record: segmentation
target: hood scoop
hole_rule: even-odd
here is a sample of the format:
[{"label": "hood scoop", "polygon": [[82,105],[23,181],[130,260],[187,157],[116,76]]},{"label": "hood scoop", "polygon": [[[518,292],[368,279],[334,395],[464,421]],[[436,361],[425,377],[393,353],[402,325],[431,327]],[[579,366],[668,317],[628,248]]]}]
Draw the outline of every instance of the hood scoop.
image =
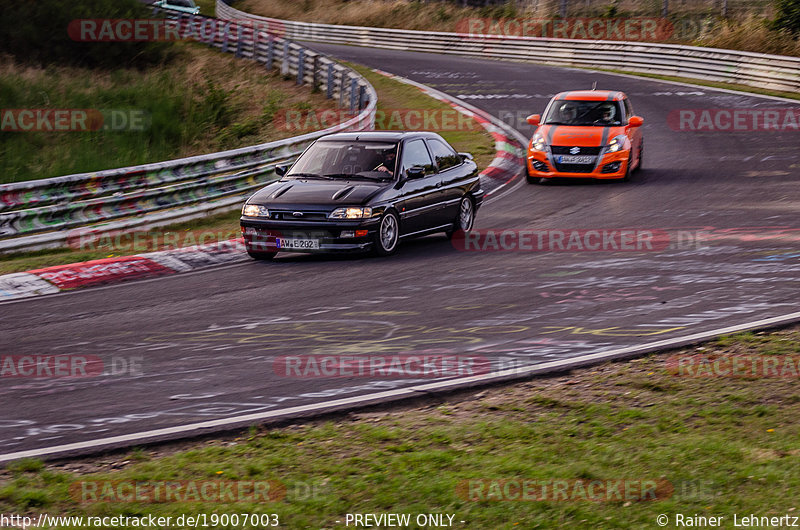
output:
[{"label": "hood scoop", "polygon": [[292,185],[294,184],[288,183],[274,191],[269,197],[270,199],[274,199],[279,197],[285,193],[294,186]]},{"label": "hood scoop", "polygon": [[339,200],[344,198],[352,192],[355,187],[355,186],[351,185],[339,190],[332,196],[332,200]]}]

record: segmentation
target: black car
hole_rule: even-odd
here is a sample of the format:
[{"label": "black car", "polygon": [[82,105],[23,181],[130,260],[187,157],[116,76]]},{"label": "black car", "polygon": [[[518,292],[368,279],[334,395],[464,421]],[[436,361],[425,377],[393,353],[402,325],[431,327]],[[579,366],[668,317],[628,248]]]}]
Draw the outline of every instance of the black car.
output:
[{"label": "black car", "polygon": [[395,252],[400,239],[445,231],[449,238],[457,230],[470,231],[483,198],[477,166],[469,153],[458,153],[438,134],[427,132],[354,132],[332,134],[319,139],[306,149],[291,167],[280,166],[275,169],[281,178],[260,190],[247,200],[242,210],[241,225],[248,254],[256,259],[271,259],[279,251],[302,252],[354,252],[372,250],[382,256]]}]

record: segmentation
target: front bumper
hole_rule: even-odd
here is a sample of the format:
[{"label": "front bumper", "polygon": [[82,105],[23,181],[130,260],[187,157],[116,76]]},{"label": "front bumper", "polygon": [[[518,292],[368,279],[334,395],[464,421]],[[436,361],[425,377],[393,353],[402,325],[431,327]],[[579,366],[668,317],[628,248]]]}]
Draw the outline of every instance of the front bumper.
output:
[{"label": "front bumper", "polygon": [[[600,160],[595,163],[588,172],[576,172],[560,171],[556,169],[555,165],[545,152],[529,150],[526,162],[528,173],[531,177],[548,178],[604,179],[621,179],[625,177],[630,154],[630,150],[622,150],[612,153],[606,153],[599,156]],[[613,165],[619,166],[615,169],[607,170]]]},{"label": "front bumper", "polygon": [[[364,220],[320,222],[304,222],[278,221],[244,216],[239,219],[245,245],[248,251],[261,252],[343,253],[363,252],[372,248],[375,235],[379,226],[379,219],[375,218]],[[302,239],[319,241],[319,248],[287,248],[279,246],[278,239]],[[354,237],[343,237],[343,232],[355,232],[363,230],[367,233]]]}]

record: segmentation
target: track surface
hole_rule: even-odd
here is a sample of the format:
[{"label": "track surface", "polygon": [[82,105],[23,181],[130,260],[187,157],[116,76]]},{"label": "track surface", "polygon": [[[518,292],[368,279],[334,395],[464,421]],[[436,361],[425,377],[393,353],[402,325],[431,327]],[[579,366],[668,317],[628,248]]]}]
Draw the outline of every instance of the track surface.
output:
[{"label": "track surface", "polygon": [[[431,352],[480,355],[488,358],[540,363],[701,332],[798,311],[800,259],[797,242],[774,236],[800,230],[800,205],[798,133],[700,133],[672,131],[666,115],[673,109],[789,107],[791,103],[638,79],[549,67],[317,44],[319,50],[423,82],[500,116],[540,112],[554,92],[597,85],[626,91],[645,120],[645,168],[630,184],[576,183],[542,186],[519,185],[479,211],[477,228],[594,229],[640,228],[691,231],[702,228],[716,238],[697,245],[686,239],[679,248],[657,252],[459,252],[440,235],[406,243],[391,259],[285,255],[274,263],[249,262],[196,273],[8,303],[0,306],[0,352],[7,355],[63,354],[140,359],[141,374],[74,379],[6,379],[0,387],[0,455],[26,450],[326,401],[421,383],[413,379],[287,379],[274,374],[274,357],[301,354]],[[532,133],[527,125],[518,126],[523,135]]]}]

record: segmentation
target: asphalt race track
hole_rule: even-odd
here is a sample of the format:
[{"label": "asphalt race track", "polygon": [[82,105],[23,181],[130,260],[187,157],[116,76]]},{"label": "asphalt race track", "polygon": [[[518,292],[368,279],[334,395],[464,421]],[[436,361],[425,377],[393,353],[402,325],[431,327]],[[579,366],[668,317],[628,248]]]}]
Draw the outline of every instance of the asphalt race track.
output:
[{"label": "asphalt race track", "polygon": [[[494,369],[545,363],[672,340],[797,312],[800,295],[800,204],[798,132],[675,131],[668,123],[669,113],[681,109],[779,109],[793,106],[790,102],[622,76],[541,66],[329,45],[313,45],[326,53],[395,73],[437,88],[507,120],[540,111],[557,91],[592,87],[625,91],[644,120],[645,168],[628,183],[525,184],[522,179],[479,211],[476,228],[548,230],[553,232],[630,230],[668,236],[668,240],[632,251],[461,251],[439,234],[407,243],[391,259],[284,255],[272,263],[248,262],[182,275],[0,304],[0,350],[10,355],[59,354],[100,356],[124,373],[82,378],[8,379],[0,388],[0,460],[14,453],[205,422],[208,428],[225,428],[224,418],[240,417],[238,425],[289,408],[380,393],[435,382],[429,378],[388,377],[286,378],[274,362],[278,356],[345,354],[461,355],[487,362]],[[527,137],[533,130],[523,122],[516,127]],[[117,443],[135,443],[136,436]]]}]

